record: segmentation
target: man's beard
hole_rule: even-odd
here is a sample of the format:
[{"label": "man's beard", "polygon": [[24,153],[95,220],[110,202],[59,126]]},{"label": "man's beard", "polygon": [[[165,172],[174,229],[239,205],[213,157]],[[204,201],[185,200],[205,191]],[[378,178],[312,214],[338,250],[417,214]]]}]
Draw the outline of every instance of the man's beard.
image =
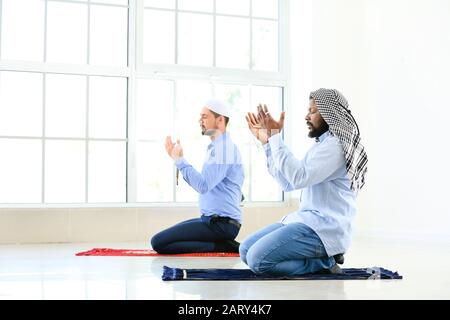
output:
[{"label": "man's beard", "polygon": [[329,127],[327,123],[326,123],[323,119],[318,128],[313,127],[311,123],[310,122],[306,123],[311,126],[311,129],[308,134],[308,137],[312,138],[316,138],[321,136],[321,135],[329,130]]},{"label": "man's beard", "polygon": [[217,129],[206,129],[206,128],[202,126],[201,129],[202,127],[202,135],[207,136],[213,136],[215,134],[216,130]]}]

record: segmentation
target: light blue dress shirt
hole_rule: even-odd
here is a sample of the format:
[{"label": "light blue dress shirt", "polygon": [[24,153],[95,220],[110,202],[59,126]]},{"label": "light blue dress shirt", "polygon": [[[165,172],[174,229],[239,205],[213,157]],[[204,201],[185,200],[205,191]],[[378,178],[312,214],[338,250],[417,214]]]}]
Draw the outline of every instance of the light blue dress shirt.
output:
[{"label": "light blue dress shirt", "polygon": [[267,158],[267,164],[270,174],[278,181],[284,192],[303,188],[298,211],[288,214],[282,218],[281,223],[286,224],[297,222],[303,223],[315,231],[322,241],[329,256],[346,252],[351,242],[352,222],[356,213],[356,193],[351,190],[349,177],[347,177],[346,164],[342,146],[338,138],[332,135],[328,131],[320,136],[316,144],[311,147],[302,160],[295,158],[285,145],[280,134],[272,136],[264,147]]},{"label": "light blue dress shirt", "polygon": [[242,212],[240,208],[241,197],[242,197],[241,189],[244,179],[244,175],[241,157],[240,153],[237,147],[233,142],[229,134],[226,132],[219,136],[208,145],[206,159],[202,169],[201,173],[196,170],[183,158],[178,159],[175,164],[182,174],[185,181],[194,189],[199,193],[199,206],[202,214],[208,216],[215,214],[234,219],[242,223]]}]

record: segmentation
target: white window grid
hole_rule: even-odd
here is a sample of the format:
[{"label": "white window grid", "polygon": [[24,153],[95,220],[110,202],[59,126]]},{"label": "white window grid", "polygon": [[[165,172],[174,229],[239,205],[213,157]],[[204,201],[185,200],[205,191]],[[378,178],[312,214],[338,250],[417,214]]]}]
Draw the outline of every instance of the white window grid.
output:
[{"label": "white window grid", "polygon": [[[143,22],[144,0],[129,0],[129,6],[102,3],[89,0],[83,2],[68,0],[45,0],[46,8],[48,2],[52,1],[76,3],[90,6],[91,4],[109,6],[128,7],[128,66],[124,67],[97,66],[89,65],[89,60],[83,65],[59,64],[45,62],[46,57],[45,48],[46,35],[44,35],[44,63],[38,62],[3,60],[0,54],[0,71],[11,71],[34,72],[45,74],[52,73],[74,75],[123,77],[128,78],[127,99],[127,139],[95,139],[27,137],[9,136],[0,138],[17,139],[43,139],[94,141],[125,141],[127,145],[127,190],[126,203],[105,203],[49,204],[45,203],[37,204],[1,204],[1,207],[45,208],[58,207],[122,207],[179,206],[194,205],[190,203],[135,203],[136,189],[135,153],[136,149],[135,122],[135,83],[138,78],[149,78],[159,80],[178,80],[185,79],[209,81],[211,84],[220,83],[243,85],[260,85],[281,87],[283,92],[282,96],[283,110],[289,105],[290,90],[289,85],[289,47],[288,43],[289,31],[288,13],[290,0],[279,0],[278,38],[279,46],[279,58],[278,72],[271,72],[251,70],[251,62],[249,70],[231,69],[225,68],[154,64],[144,64],[142,55],[143,51]],[[246,206],[258,206],[289,205],[289,198],[283,192],[281,202],[266,202],[262,201],[246,203]],[[213,16],[245,17],[250,19],[255,18],[269,20],[276,20],[271,18],[251,17],[251,7],[249,16],[215,13],[215,0]],[[180,10],[176,7],[175,11],[180,12],[211,14],[203,12],[184,10]],[[285,138],[289,143],[289,127],[284,132]],[[87,59],[89,59],[89,36],[88,34],[87,55]],[[2,13],[2,0],[0,0],[0,17]],[[1,46],[1,23],[0,25],[0,50]],[[174,10],[170,9],[153,8],[159,10]],[[88,190],[86,186],[86,199]],[[175,178],[173,185],[175,190]]]},{"label": "white window grid", "polygon": [[[212,81],[241,82],[250,82],[254,84],[279,86],[286,87],[289,74],[288,65],[288,20],[289,0],[279,0],[278,19],[252,16],[252,4],[254,0],[249,1],[250,5],[250,15],[225,14],[216,12],[216,1],[213,0],[213,13],[199,11],[185,10],[178,9],[178,0],[175,0],[175,9],[170,9],[151,7],[144,7],[144,0],[136,0],[138,7],[142,9],[137,11],[136,20],[137,29],[136,38],[137,40],[136,61],[138,76],[147,76],[152,75],[159,78],[169,78],[174,77],[178,78],[199,79],[208,79]],[[181,65],[178,64],[178,28],[175,26],[175,64],[158,64],[144,63],[143,54],[143,22],[144,19],[143,14],[145,9],[176,12],[175,23],[177,23],[177,17],[178,13],[192,13],[213,16],[213,67],[208,67]],[[271,21],[278,21],[278,45],[279,51],[278,62],[278,72],[263,71],[253,70],[251,61],[252,59],[252,32],[250,32],[250,51],[248,65],[248,70],[216,67],[216,34],[215,30],[216,22],[216,17],[224,17],[247,18],[250,20],[250,30],[252,27],[252,19]]]},{"label": "white window grid", "polygon": [[[89,142],[96,142],[104,141],[113,142],[122,142],[127,143],[128,138],[95,138],[90,136],[89,129],[89,117],[90,113],[89,108],[89,97],[90,75],[83,75],[86,79],[86,108],[85,131],[83,137],[65,137],[51,136],[46,133],[46,115],[45,117],[46,109],[45,107],[46,103],[46,76],[53,73],[38,72],[38,74],[42,75],[42,90],[43,94],[42,107],[42,131],[40,136],[28,136],[24,135],[16,136],[10,135],[4,136],[0,135],[0,139],[7,139],[40,140],[42,144],[42,161],[41,174],[42,178],[41,203],[45,204],[45,166],[46,150],[45,145],[47,141],[77,141],[84,142],[85,148],[85,159],[84,157],[85,165],[85,189],[84,202],[88,204],[89,184],[89,160],[88,162],[89,154]],[[79,74],[60,73],[66,75],[81,75]],[[1,68],[0,71],[4,71]],[[23,72],[15,70],[13,71]],[[92,76],[98,76],[96,74]]]}]

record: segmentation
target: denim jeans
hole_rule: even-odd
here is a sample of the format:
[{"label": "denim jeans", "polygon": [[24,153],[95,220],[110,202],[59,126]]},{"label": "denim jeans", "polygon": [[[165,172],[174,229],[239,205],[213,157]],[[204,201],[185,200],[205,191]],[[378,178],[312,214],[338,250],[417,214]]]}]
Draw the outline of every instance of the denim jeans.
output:
[{"label": "denim jeans", "polygon": [[280,223],[276,223],[270,225],[251,235],[242,242],[240,246],[240,252],[241,260],[249,266],[251,270],[258,274],[295,276],[318,271],[332,267],[335,263],[334,258],[327,255],[324,245],[316,233],[309,227],[301,223],[295,223],[284,225]]},{"label": "denim jeans", "polygon": [[181,222],[173,226],[158,233],[152,237],[151,242],[152,248],[159,253],[169,254],[184,253],[214,252],[216,248],[216,242],[235,239],[240,229],[239,227],[234,224],[216,219],[211,217],[202,215],[201,217]]}]

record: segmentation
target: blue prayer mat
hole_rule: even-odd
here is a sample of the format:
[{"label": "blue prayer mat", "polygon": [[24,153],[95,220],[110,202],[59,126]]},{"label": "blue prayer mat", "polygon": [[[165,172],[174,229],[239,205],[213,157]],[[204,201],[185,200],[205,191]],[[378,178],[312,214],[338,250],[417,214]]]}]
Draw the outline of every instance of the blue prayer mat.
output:
[{"label": "blue prayer mat", "polygon": [[343,274],[332,274],[312,273],[299,276],[276,276],[258,275],[249,269],[189,269],[171,268],[164,265],[162,279],[163,281],[180,280],[265,280],[357,280],[380,279],[402,279],[403,277],[397,273],[380,267],[364,268],[342,268]]}]

